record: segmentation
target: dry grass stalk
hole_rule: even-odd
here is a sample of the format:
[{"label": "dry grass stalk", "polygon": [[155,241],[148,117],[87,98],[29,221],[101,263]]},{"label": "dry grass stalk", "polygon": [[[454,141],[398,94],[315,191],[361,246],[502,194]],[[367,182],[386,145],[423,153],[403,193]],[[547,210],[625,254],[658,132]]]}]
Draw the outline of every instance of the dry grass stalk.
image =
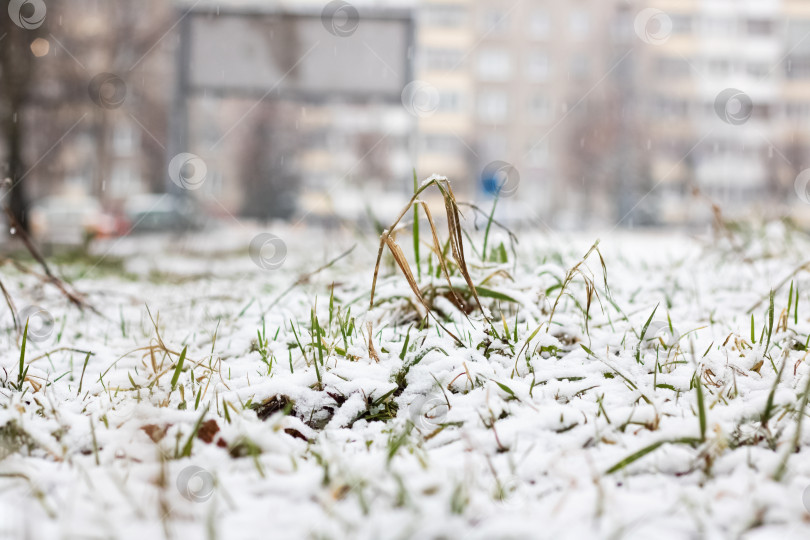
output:
[{"label": "dry grass stalk", "polygon": [[384,235],[384,240],[397,263],[420,304],[424,307],[428,316],[432,316],[439,326],[459,343],[461,343],[460,339],[445,327],[433,314],[431,308],[424,299],[403,252],[400,246],[394,242],[390,235]]},{"label": "dry grass stalk", "polygon": [[51,270],[45,259],[36,247],[32,240],[23,227],[19,223],[13,213],[8,207],[4,207],[7,215],[9,222],[15,231],[15,235],[20,238],[30,254],[42,268],[47,278],[47,281],[57,287],[68,300],[80,309],[89,309],[100,316],[101,314],[98,310],[87,302],[79,292],[69,290],[68,285],[54,274]]},{"label": "dry grass stalk", "polygon": [[13,300],[11,296],[2,282],[0,280],[0,289],[5,299],[7,305],[11,313],[15,332],[19,335],[21,332],[20,326],[18,320],[18,313],[14,304]]},{"label": "dry grass stalk", "polygon": [[373,343],[373,326],[371,322],[368,322],[367,325],[369,338],[368,343],[369,356],[377,363],[381,362],[380,361],[379,355],[376,350]]},{"label": "dry grass stalk", "polygon": [[432,312],[431,308],[425,301],[408,262],[401,248],[392,237],[392,233],[415,203],[419,203],[425,211],[430,226],[433,239],[433,248],[437,255],[442,272],[449,285],[451,292],[459,305],[463,305],[451,283],[449,269],[442,251],[434,221],[426,203],[418,200],[419,195],[433,185],[441,192],[444,200],[451,252],[457,268],[467,285],[485,319],[490,322],[484,309],[466,264],[463,242],[463,232],[460,222],[460,214],[457,202],[447,179],[442,177],[434,177],[423,183],[417,190],[391,226],[382,232],[373,278],[370,302],[370,307],[373,307],[375,290],[383,253],[387,246],[419,302],[444,330],[458,342],[461,341],[442,325]]}]

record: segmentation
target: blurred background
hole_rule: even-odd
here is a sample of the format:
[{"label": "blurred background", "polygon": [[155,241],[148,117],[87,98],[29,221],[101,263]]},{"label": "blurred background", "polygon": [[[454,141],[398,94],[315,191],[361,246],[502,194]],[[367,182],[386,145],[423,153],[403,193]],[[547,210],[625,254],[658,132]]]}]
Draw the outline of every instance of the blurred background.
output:
[{"label": "blurred background", "polygon": [[497,217],[513,226],[566,230],[625,227],[700,227],[712,221],[716,207],[731,219],[788,217],[808,227],[810,122],[810,2],[801,0],[435,0],[374,2],[238,0],[2,0],[7,9],[0,12],[0,178],[10,227],[24,227],[45,243],[77,243],[92,237],[193,229],[251,221],[285,220],[294,225],[339,227],[392,221],[414,191],[414,171],[420,181],[434,173],[449,177],[458,197],[488,209],[498,196]]}]

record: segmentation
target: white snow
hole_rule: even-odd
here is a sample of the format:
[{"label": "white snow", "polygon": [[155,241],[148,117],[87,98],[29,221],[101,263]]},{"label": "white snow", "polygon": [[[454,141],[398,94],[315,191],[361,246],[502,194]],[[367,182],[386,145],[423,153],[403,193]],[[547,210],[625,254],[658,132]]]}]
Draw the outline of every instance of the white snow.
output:
[{"label": "white snow", "polygon": [[[437,304],[452,320],[442,322],[465,343],[460,347],[431,321],[423,330],[414,321],[413,293],[390,261],[383,260],[374,309],[367,308],[377,246],[373,233],[360,237],[295,229],[272,229],[288,243],[288,257],[282,269],[265,273],[253,265],[246,249],[255,230],[240,230],[181,239],[128,239],[95,248],[122,257],[125,276],[113,267],[65,266],[59,270],[104,316],[71,308],[55,288],[5,266],[1,277],[19,309],[38,304],[54,315],[53,334],[26,347],[27,382],[17,391],[20,342],[7,309],[1,317],[5,345],[0,359],[0,537],[19,538],[395,538],[808,538],[810,531],[810,425],[804,424],[796,453],[792,447],[800,398],[810,376],[803,349],[810,329],[810,280],[804,271],[792,278],[800,293],[798,323],[790,312],[786,331],[777,329],[791,279],[775,293],[774,330],[767,353],[759,335],[767,324],[768,293],[802,263],[810,245],[808,238],[779,224],[735,233],[738,244],[673,235],[621,232],[602,236],[613,304],[605,291],[598,256],[586,263],[602,303],[593,298],[588,336],[584,323],[585,289],[578,275],[547,325],[559,289],[552,288],[583,256],[597,236],[560,237],[527,231],[520,234],[519,259],[502,266],[476,263],[468,238],[464,241],[475,283],[501,269],[485,286],[520,300],[520,307],[482,297],[496,331],[503,335],[502,311],[511,335],[518,320],[518,339],[499,340],[476,310],[466,319],[447,300]],[[699,372],[707,411],[706,440],[691,445],[666,443],[611,475],[605,471],[636,452],[657,442],[700,437],[697,397],[692,381]],[[667,349],[648,339],[639,346],[639,333],[657,305],[654,321],[670,321],[682,337],[677,348]],[[297,280],[358,242],[352,255],[297,287],[269,310],[272,301]],[[177,355],[146,349],[159,343],[146,306],[158,323],[161,341],[174,353],[189,348],[175,391],[170,388]],[[290,416],[278,409],[262,421],[250,406],[273,400],[293,403]],[[310,333],[312,307],[326,333],[323,366]],[[209,443],[189,436],[204,415],[219,428]],[[783,360],[787,364],[773,398],[774,412],[765,429],[760,420]],[[339,317],[350,307],[355,331],[342,339]],[[379,363],[369,355],[367,322],[372,322]],[[270,370],[257,349],[257,330],[266,337]],[[446,283],[428,275],[424,262],[421,286]],[[514,356],[542,323],[527,348],[530,358]],[[780,481],[773,477],[786,455],[788,468]],[[751,306],[755,316],[756,344],[751,345]],[[30,449],[9,434],[23,432]],[[398,239],[410,257],[410,237]],[[335,308],[329,328],[332,284]],[[93,352],[82,377],[85,352]],[[181,456],[190,439],[190,457]],[[406,334],[410,344],[400,359]]]}]

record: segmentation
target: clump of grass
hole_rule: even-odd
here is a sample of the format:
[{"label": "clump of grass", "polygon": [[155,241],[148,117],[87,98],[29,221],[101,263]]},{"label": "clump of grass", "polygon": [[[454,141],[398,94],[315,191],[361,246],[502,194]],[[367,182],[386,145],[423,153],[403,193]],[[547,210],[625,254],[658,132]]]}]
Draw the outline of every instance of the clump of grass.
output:
[{"label": "clump of grass", "polygon": [[205,418],[208,412],[210,405],[204,409],[202,413],[199,417],[192,431],[189,435],[186,442],[183,447],[182,451],[180,452],[179,457],[190,457],[191,455],[194,441],[197,436]]},{"label": "clump of grass", "polygon": [[250,408],[255,411],[259,419],[266,420],[275,413],[280,411],[287,415],[291,413],[295,404],[289,397],[282,395],[276,395],[260,403],[251,404]]},{"label": "clump of grass", "polygon": [[637,363],[641,364],[641,350],[643,342],[650,325],[657,310],[660,305],[656,305],[649,317],[642,328],[641,332],[639,336],[639,343],[636,349],[635,358]]},{"label": "clump of grass", "polygon": [[429,208],[425,202],[418,200],[419,195],[431,187],[436,187],[440,192],[444,200],[449,237],[445,246],[449,246],[449,250],[458,272],[464,279],[475,302],[485,319],[490,322],[481,302],[468,268],[464,250],[463,231],[461,225],[461,216],[458,205],[448,179],[441,177],[433,177],[418,187],[411,199],[395,221],[382,233],[374,272],[370,297],[370,307],[373,307],[377,281],[384,251],[387,247],[404,276],[419,303],[441,328],[459,344],[463,345],[461,339],[443,325],[433,312],[432,306],[427,302],[402,249],[393,238],[393,234],[400,222],[412,207],[416,208],[421,205],[426,216],[432,235],[434,253],[437,257],[440,269],[457,304],[463,305],[452,283],[449,268],[449,261],[445,250],[440,242],[436,226]]},{"label": "clump of grass", "polygon": [[385,422],[396,417],[398,409],[398,405],[392,399],[397,389],[395,388],[373,400],[370,395],[366,400],[366,409],[360,413],[348,424],[350,428],[354,423],[360,420],[373,421],[381,421]]},{"label": "clump of grass", "polygon": [[804,417],[807,406],[810,399],[810,376],[808,376],[806,385],[801,395],[797,411],[797,415],[796,428],[790,446],[786,449],[783,457],[773,476],[774,480],[781,481],[787,471],[787,466],[790,456],[799,448],[800,444]]},{"label": "clump of grass", "polygon": [[11,420],[4,425],[0,427],[0,460],[1,460],[24,449],[30,452],[35,449],[37,445],[34,440],[15,420]]},{"label": "clump of grass", "polygon": [[[699,368],[693,376],[690,384],[694,387],[696,394],[696,400],[699,431],[699,437],[686,437],[671,439],[664,439],[651,444],[637,451],[623,459],[608,469],[604,474],[612,474],[621,470],[638,460],[655,451],[665,444],[687,445],[693,447],[706,443],[707,419],[706,407],[703,384],[700,377]],[[694,350],[692,354],[694,359]]]},{"label": "clump of grass", "polygon": [[388,441],[387,463],[390,463],[397,454],[406,444],[409,439],[414,426],[411,422],[408,422],[400,433],[392,433]]},{"label": "clump of grass", "polygon": [[547,333],[551,326],[555,314],[561,300],[576,277],[580,276],[584,281],[586,289],[586,305],[583,311],[586,335],[589,331],[590,307],[595,296],[604,310],[596,288],[593,275],[585,272],[586,264],[588,260],[595,252],[598,256],[602,271],[605,294],[610,297],[610,291],[606,264],[599,248],[599,240],[597,240],[588,251],[566,274],[562,282],[558,285],[559,291],[551,309],[548,320],[544,321],[533,330],[516,356],[515,363],[515,371],[517,371],[517,362],[533,340],[545,325]]},{"label": "clump of grass", "polygon": [[679,438],[677,439],[670,439],[658,441],[643,448],[637,451],[625,458],[606,470],[605,474],[608,475],[619,471],[649,454],[666,444],[680,444],[693,446],[701,442],[701,439],[693,438]]}]

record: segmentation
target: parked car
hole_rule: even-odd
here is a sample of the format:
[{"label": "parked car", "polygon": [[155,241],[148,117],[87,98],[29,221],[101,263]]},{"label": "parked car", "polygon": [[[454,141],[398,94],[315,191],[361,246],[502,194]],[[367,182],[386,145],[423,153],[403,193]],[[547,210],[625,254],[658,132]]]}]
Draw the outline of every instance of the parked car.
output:
[{"label": "parked car", "polygon": [[132,233],[196,230],[201,228],[204,224],[200,210],[191,199],[168,194],[143,194],[128,198],[124,204],[124,212],[128,225],[127,229]]},{"label": "parked car", "polygon": [[30,212],[31,230],[34,238],[41,243],[54,244],[77,245],[82,244],[93,238],[115,236],[118,232],[115,218],[103,212],[102,207],[97,199],[84,195],[63,195],[44,198],[35,204]]}]

